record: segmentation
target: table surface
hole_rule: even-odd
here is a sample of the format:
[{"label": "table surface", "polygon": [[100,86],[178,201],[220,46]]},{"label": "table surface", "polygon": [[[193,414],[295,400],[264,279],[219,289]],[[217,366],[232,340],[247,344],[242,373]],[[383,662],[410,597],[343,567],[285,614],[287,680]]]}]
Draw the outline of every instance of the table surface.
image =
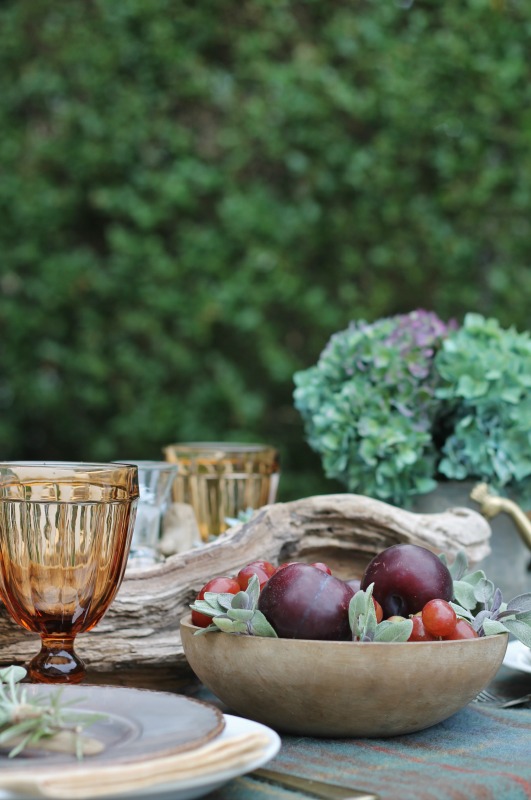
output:
[{"label": "table surface", "polygon": [[[424,731],[388,739],[321,739],[306,737],[282,736],[282,750],[266,767],[282,772],[335,783],[375,794],[382,800],[476,800],[522,800],[531,798],[531,708],[500,709],[491,704],[475,702],[445,721]],[[257,780],[250,774],[236,779],[208,796],[208,800],[301,800],[310,796]],[[510,699],[531,692],[531,675],[502,667],[489,688],[498,695]],[[223,707],[217,700],[198,684],[188,692]]]}]

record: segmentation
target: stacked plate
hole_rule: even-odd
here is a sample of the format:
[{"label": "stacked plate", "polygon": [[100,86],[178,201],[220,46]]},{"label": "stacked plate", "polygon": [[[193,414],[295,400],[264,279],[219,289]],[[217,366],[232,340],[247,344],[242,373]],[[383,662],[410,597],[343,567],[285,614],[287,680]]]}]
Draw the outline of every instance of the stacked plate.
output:
[{"label": "stacked plate", "polygon": [[[280,747],[280,739],[274,731],[261,724],[230,715],[225,715],[211,705],[179,695],[126,688],[82,686],[67,686],[62,691],[62,701],[72,703],[76,711],[99,716],[86,730],[85,756],[80,762],[72,755],[40,749],[29,751],[11,760],[6,752],[0,753],[0,800],[16,798],[64,798],[69,800],[94,798],[170,800],[190,800],[208,793],[234,778],[262,766],[275,756]],[[46,700],[46,694],[58,691],[50,686],[27,686],[28,695]]]},{"label": "stacked plate", "polygon": [[518,640],[514,640],[509,643],[507,649],[503,662],[506,667],[524,672],[531,673],[531,650]]}]

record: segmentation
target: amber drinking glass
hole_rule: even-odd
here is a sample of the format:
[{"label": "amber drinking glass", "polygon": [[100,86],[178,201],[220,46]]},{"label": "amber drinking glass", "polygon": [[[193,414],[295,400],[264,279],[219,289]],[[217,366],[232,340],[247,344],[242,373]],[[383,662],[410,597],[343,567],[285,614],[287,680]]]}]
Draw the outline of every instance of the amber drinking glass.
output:
[{"label": "amber drinking glass", "polygon": [[164,447],[166,460],[178,464],[178,472],[173,485],[173,502],[189,504],[194,510],[201,538],[204,541],[225,531],[228,526],[227,519],[237,518],[239,513],[248,509],[256,509],[275,501],[280,474],[278,451],[270,446],[259,444],[197,442],[172,444]]},{"label": "amber drinking glass", "polygon": [[7,610],[18,624],[41,635],[41,652],[29,663],[28,672],[31,680],[49,683],[79,683],[85,675],[84,664],[74,651],[74,641],[77,634],[90,630],[98,623],[116,594],[124,574],[134,523],[138,493],[137,469],[134,465],[39,462],[0,463],[0,588]]}]

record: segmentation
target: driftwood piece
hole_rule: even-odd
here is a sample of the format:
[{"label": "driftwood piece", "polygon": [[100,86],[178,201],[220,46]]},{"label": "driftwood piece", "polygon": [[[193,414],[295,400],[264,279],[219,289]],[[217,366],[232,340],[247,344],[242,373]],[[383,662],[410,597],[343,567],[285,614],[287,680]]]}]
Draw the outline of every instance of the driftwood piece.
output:
[{"label": "driftwood piece", "polygon": [[[187,668],[179,634],[179,621],[200,588],[210,577],[234,573],[251,560],[266,559],[278,563],[292,560],[327,561],[339,577],[360,577],[366,565],[374,555],[392,544],[407,542],[422,545],[438,553],[445,552],[451,557],[461,548],[466,551],[471,562],[477,562],[489,554],[490,525],[479,513],[466,508],[455,508],[439,514],[415,514],[367,497],[349,494],[317,496],[283,504],[279,503],[260,509],[248,523],[234,528],[207,544],[170,557],[163,563],[144,570],[128,571],[117,597],[105,617],[93,631],[78,637],[77,648],[91,670],[109,675],[119,669],[122,676],[130,670],[147,670],[153,674],[159,669],[171,675]],[[14,625],[3,608],[0,618],[0,663],[23,662],[36,653],[39,640]]]}]

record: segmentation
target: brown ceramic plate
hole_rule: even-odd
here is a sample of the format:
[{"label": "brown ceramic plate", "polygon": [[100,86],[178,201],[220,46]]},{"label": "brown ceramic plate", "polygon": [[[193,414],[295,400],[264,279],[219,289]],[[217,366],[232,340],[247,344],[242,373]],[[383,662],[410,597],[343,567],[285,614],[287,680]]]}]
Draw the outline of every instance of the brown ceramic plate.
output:
[{"label": "brown ceramic plate", "polygon": [[[100,740],[104,746],[101,753],[90,756],[90,763],[95,765],[116,764],[146,760],[177,753],[200,747],[220,733],[226,724],[223,715],[215,706],[176,694],[126,688],[89,686],[65,686],[62,690],[62,701],[71,703],[74,710],[103,715],[102,719],[86,728],[87,736]],[[0,771],[12,769],[49,767],[54,769],[76,763],[76,756],[33,750],[14,759],[8,759],[6,750],[0,753]],[[41,697],[58,691],[57,687],[41,685],[28,685],[26,689],[29,697]]]}]

